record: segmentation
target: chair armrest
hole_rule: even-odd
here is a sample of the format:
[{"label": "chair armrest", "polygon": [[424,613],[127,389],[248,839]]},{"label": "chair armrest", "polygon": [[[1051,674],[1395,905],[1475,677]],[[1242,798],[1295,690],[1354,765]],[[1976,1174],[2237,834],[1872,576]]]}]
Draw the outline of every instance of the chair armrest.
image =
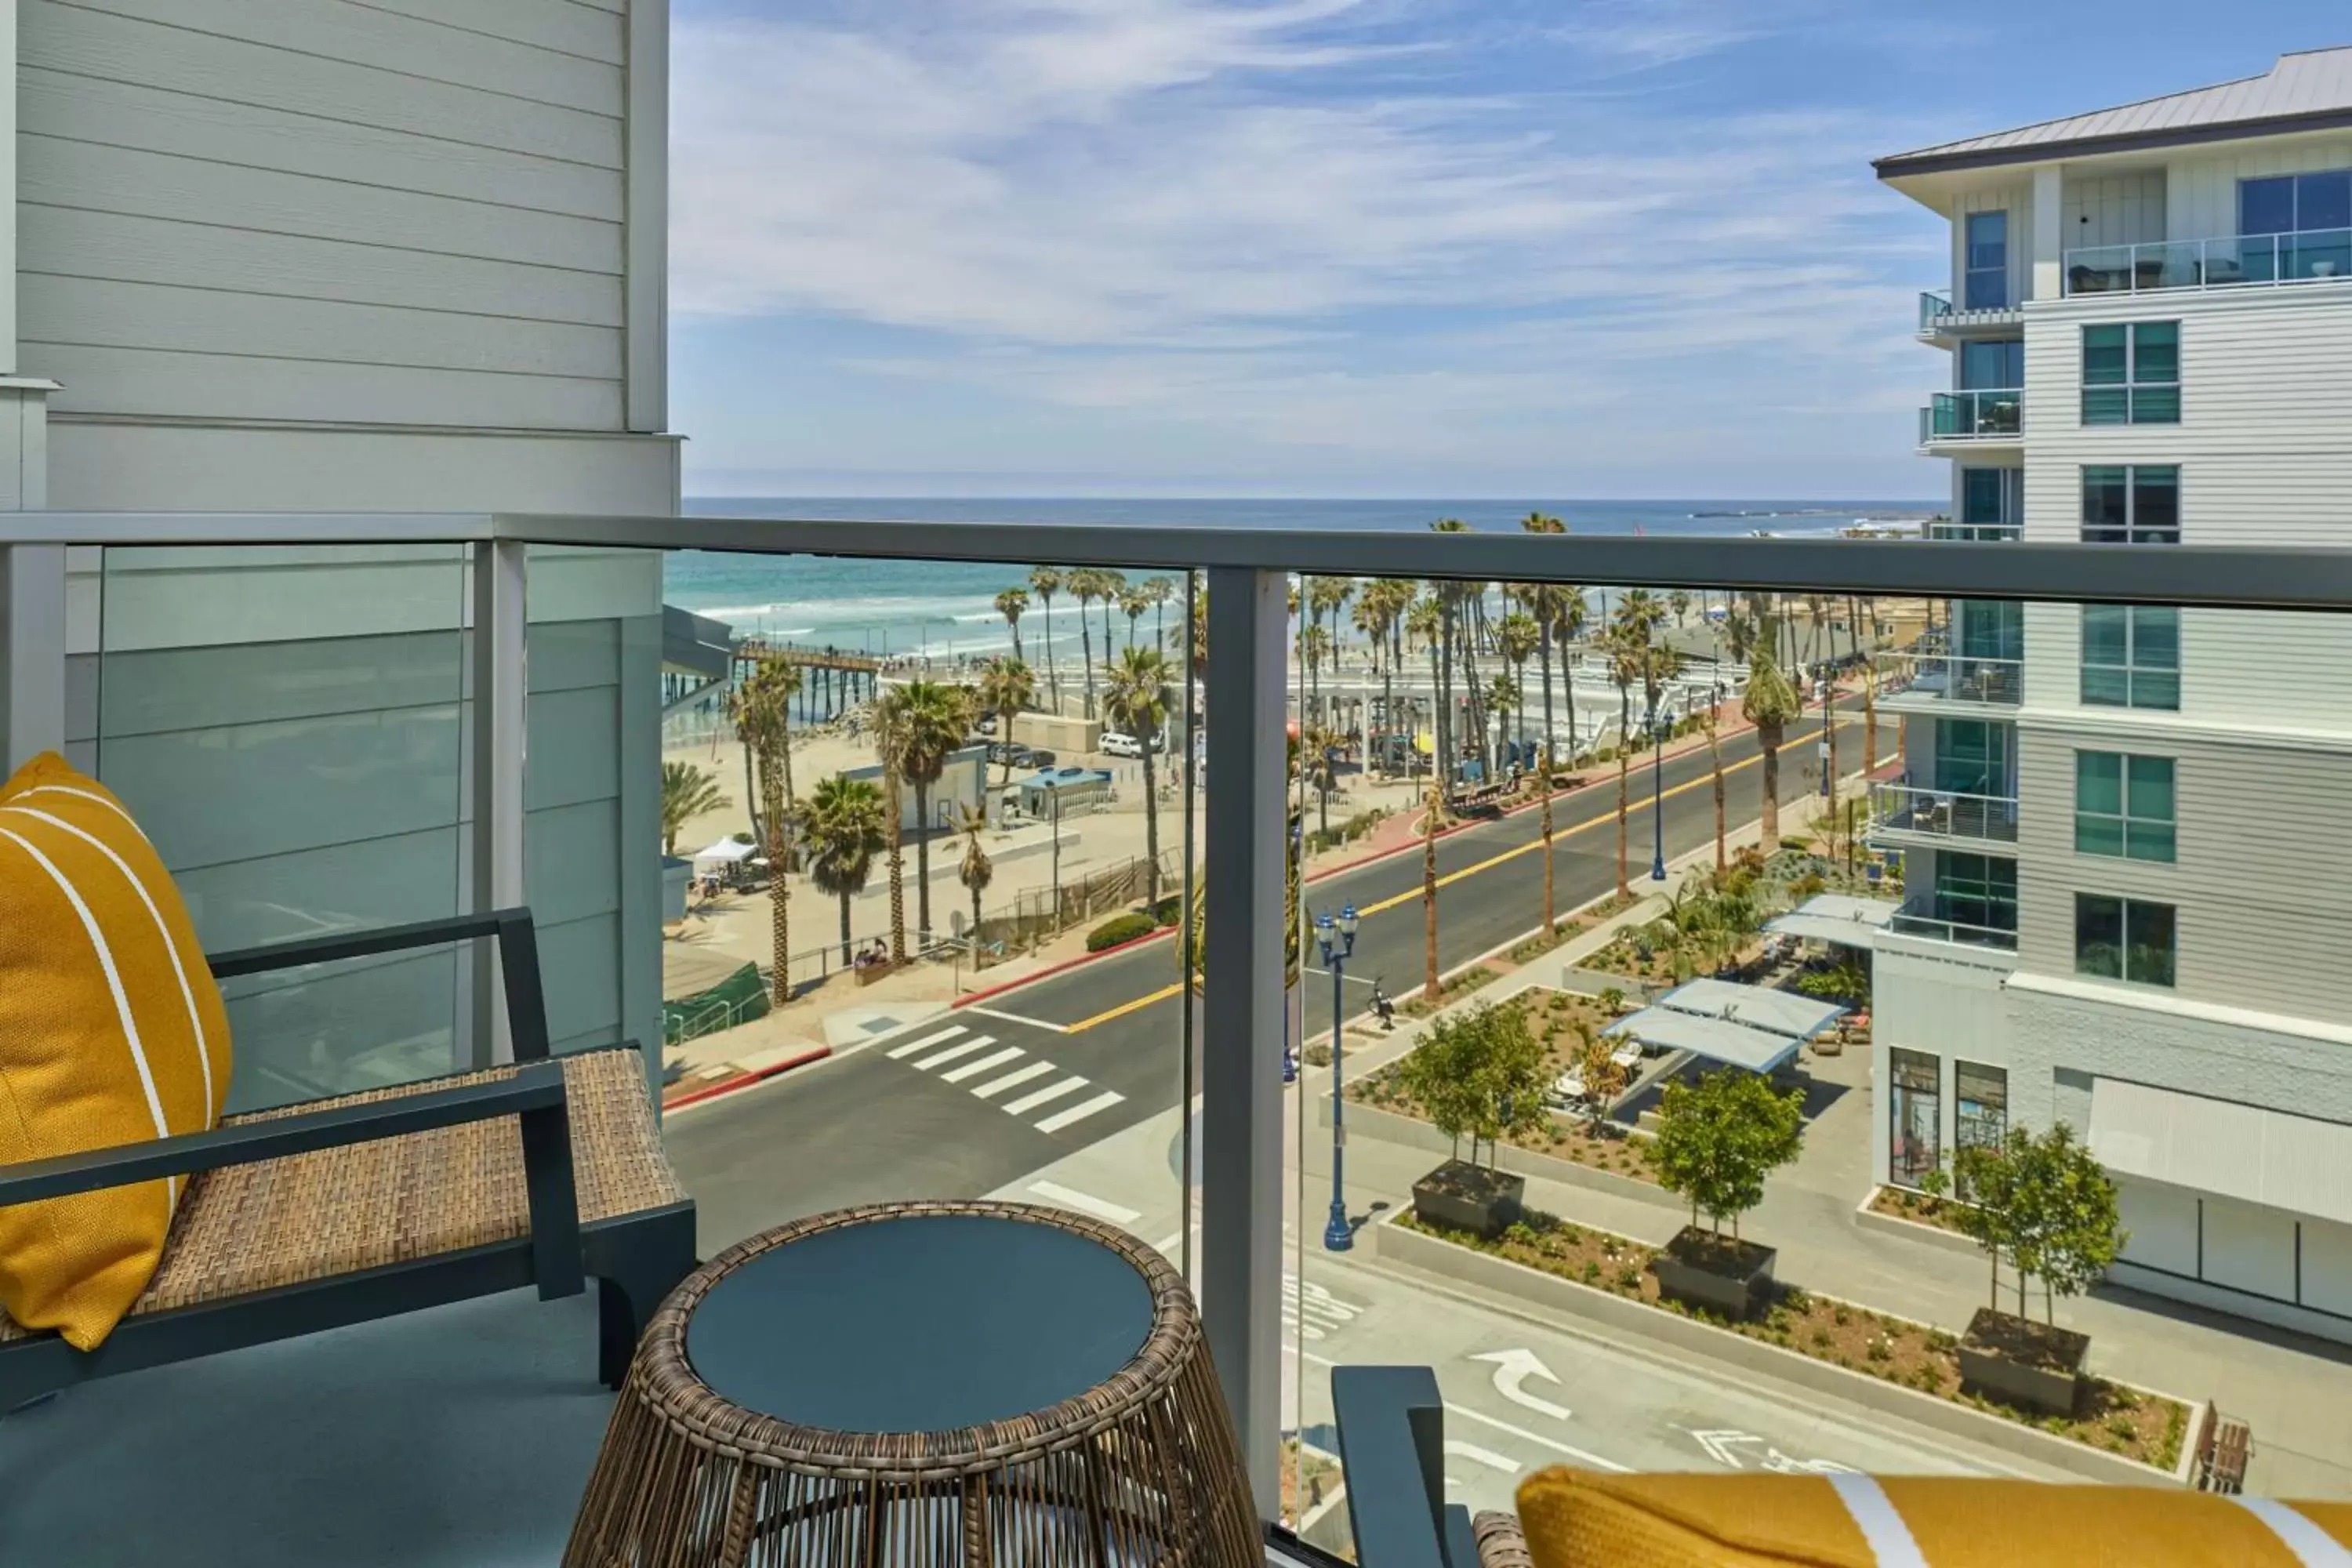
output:
[{"label": "chair armrest", "polygon": [[1341,1462],[1359,1563],[1364,1568],[1477,1568],[1477,1554],[1467,1511],[1444,1502],[1443,1404],[1433,1371],[1424,1366],[1339,1366],[1331,1370],[1331,1387]]},{"label": "chair armrest", "polygon": [[222,979],[494,936],[497,942],[510,1035],[517,1061],[540,1061],[549,1057],[548,1030],[532,917],[528,908],[518,908],[304,939],[230,952],[207,957],[213,976]]},{"label": "chair armrest", "polygon": [[515,1115],[520,1122],[537,1278],[543,1297],[575,1293],[584,1287],[564,1075],[561,1060],[520,1063],[509,1078],[226,1125],[205,1131],[0,1166],[0,1206],[13,1205]]}]

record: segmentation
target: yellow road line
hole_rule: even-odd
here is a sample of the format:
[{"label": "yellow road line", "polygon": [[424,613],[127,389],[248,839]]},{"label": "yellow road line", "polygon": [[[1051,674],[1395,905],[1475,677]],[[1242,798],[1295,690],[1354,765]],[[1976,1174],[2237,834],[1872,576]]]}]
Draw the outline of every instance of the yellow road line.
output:
[{"label": "yellow road line", "polygon": [[[1539,837],[1438,878],[1436,886],[1442,888],[1524,855],[1543,849],[1545,841]],[[1359,917],[1368,917],[1424,898],[1424,889],[1419,887],[1360,909]],[[1552,844],[1592,829],[1615,824],[1613,811],[1565,828],[1555,828]],[[1667,789],[1655,798],[1661,801],[1714,783],[1712,772]],[[1761,752],[1724,767],[1725,775],[1761,763]],[[1820,735],[1819,730],[1783,741],[1780,749],[1785,752]],[[1651,806],[1653,796],[1643,796],[1629,804],[1628,820],[1635,811]]]},{"label": "yellow road line", "polygon": [[[1065,1034],[1086,1031],[1178,994],[1184,988],[1180,982],[1130,1000],[1097,1015],[1066,1026]],[[1539,837],[1437,879],[1437,887],[1442,888],[1544,847],[1545,840]],[[1359,917],[1369,917],[1423,898],[1423,889],[1418,887],[1360,909]],[[1615,822],[1613,811],[1569,827],[1554,830],[1553,843]],[[1712,772],[1664,791],[1656,799],[1671,798],[1701,786],[1711,786],[1714,775]],[[1784,752],[1821,735],[1820,730],[1784,740],[1780,748]],[[1763,761],[1761,752],[1724,767],[1726,776]],[[1630,804],[1628,816],[1653,804],[1653,797],[1645,796]]]},{"label": "yellow road line", "polygon": [[1180,982],[1130,1000],[1097,1015],[1066,1026],[1064,1033],[1077,1033],[1111,1021],[1179,994],[1184,988]]}]

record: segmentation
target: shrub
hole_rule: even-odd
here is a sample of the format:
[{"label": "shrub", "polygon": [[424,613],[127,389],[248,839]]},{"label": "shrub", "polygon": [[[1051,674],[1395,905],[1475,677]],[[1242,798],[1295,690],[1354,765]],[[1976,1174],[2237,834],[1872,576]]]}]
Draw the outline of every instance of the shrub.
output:
[{"label": "shrub", "polygon": [[1130,911],[1111,918],[1094,929],[1087,939],[1087,952],[1096,952],[1150,934],[1159,929],[1159,921],[1149,914]]},{"label": "shrub", "polygon": [[1637,1267],[1630,1264],[1621,1267],[1618,1272],[1617,1280],[1620,1288],[1629,1292],[1638,1290],[1642,1270]]},{"label": "shrub", "polygon": [[1832,1312],[1833,1321],[1840,1328],[1848,1325],[1851,1321],[1851,1310],[1842,1303],[1833,1308]]},{"label": "shrub", "polygon": [[1597,1260],[1588,1259],[1583,1266],[1581,1276],[1583,1282],[1589,1285],[1595,1284],[1600,1280],[1601,1270]]},{"label": "shrub", "polygon": [[1827,1329],[1817,1327],[1811,1332],[1810,1337],[1811,1344],[1818,1349],[1827,1349],[1832,1342],[1832,1336]]}]

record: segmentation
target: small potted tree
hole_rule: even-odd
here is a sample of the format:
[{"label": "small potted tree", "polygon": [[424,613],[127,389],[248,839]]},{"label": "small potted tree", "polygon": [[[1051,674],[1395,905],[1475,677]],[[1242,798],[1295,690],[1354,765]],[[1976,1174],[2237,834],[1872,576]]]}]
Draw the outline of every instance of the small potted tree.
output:
[{"label": "small potted tree", "polygon": [[[1748,1316],[1770,1291],[1776,1250],[1738,1237],[1738,1218],[1760,1202],[1769,1173],[1795,1160],[1802,1149],[1802,1090],[1780,1092],[1764,1078],[1735,1068],[1708,1073],[1694,1083],[1670,1082],[1664,1094],[1654,1163],[1662,1185],[1691,1202],[1692,1221],[1670,1241],[1653,1264],[1664,1295],[1737,1317]],[[1722,1235],[1726,1218],[1733,1222],[1730,1237]],[[1698,1222],[1703,1212],[1712,1226],[1703,1230]]]},{"label": "small potted tree", "polygon": [[[1454,1156],[1413,1184],[1415,1216],[1431,1225],[1491,1238],[1521,1216],[1525,1178],[1496,1169],[1495,1145],[1504,1137],[1541,1128],[1547,1120],[1543,1100],[1546,1054],[1518,1009],[1486,1005],[1437,1024],[1402,1066],[1401,1085],[1421,1106],[1428,1119],[1454,1141]],[[1478,1144],[1483,1140],[1489,1145],[1487,1164],[1478,1163]],[[1470,1160],[1460,1159],[1460,1142],[1466,1137],[1471,1142]]]},{"label": "small potted tree", "polygon": [[[2016,1128],[1999,1144],[1964,1146],[1954,1157],[1956,1185],[1967,1202],[1956,1211],[1956,1224],[1988,1254],[1991,1268],[1991,1304],[1974,1312],[1958,1352],[1964,1386],[2021,1409],[2066,1416],[2077,1408],[2089,1336],[2054,1325],[2054,1299],[2080,1294],[2102,1279],[2125,1241],[2113,1183],[2067,1125],[2059,1122],[2038,1139]],[[2012,1266],[2018,1310],[2011,1314],[2000,1308],[2000,1271],[2004,1252]],[[2027,1278],[2039,1277],[2044,1287],[2045,1318],[2037,1323],[2027,1313]],[[1933,1191],[1947,1186],[1938,1172]]]}]

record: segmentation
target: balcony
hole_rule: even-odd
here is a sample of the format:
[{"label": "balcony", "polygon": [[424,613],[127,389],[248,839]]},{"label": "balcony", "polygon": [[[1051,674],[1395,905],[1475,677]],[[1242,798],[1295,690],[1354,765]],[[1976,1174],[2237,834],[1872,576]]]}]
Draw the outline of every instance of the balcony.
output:
[{"label": "balcony", "polygon": [[[75,655],[0,642],[14,736],[41,719],[146,821],[214,947],[527,902],[540,920],[557,1048],[659,1037],[666,968],[772,963],[778,908],[788,917],[782,1010],[646,1056],[670,1099],[660,1142],[698,1212],[700,1255],[803,1215],[887,1200],[1003,1196],[1083,1210],[1160,1248],[1194,1281],[1266,1523],[1327,1547],[1349,1544],[1330,1435],[1335,1365],[1433,1361],[1447,1401],[1454,1501],[1500,1508],[1534,1468],[1566,1460],[1634,1470],[1969,1471],[2074,1479],[2053,1436],[1955,1404],[1930,1425],[1705,1347],[1703,1322],[1653,1309],[1641,1269],[1609,1300],[1634,1350],[1547,1326],[1574,1312],[1528,1298],[1498,1309],[1466,1287],[1518,1276],[1399,1222],[1446,1142],[1412,1119],[1382,1074],[1421,1038],[1366,1015],[1370,984],[1522,958],[1445,1005],[1542,999],[1547,1086],[1569,1072],[1592,999],[1551,982],[1622,934],[1623,963],[1724,967],[1719,931],[1655,954],[1657,900],[1615,910],[1616,757],[1564,769],[1548,816],[1566,852],[1542,857],[1539,794],[1522,779],[1498,816],[1426,843],[1410,829],[1433,752],[1465,778],[1480,744],[1542,725],[1541,658],[1515,661],[1525,714],[1480,712],[1497,652],[1452,644],[1454,710],[1440,705],[1426,645],[1393,667],[1353,634],[1316,667],[1323,703],[1390,704],[1433,742],[1349,752],[1308,783],[1285,769],[1290,693],[1305,689],[1286,592],[1400,579],[1465,626],[1462,583],[1572,584],[1876,601],[2047,595],[2307,609],[2336,579],[2272,552],[2210,551],[2160,595],[2078,548],[1922,551],[1841,542],[1065,525],[483,516],[171,517],[29,512],[0,519],[0,574],[14,610],[48,599],[92,616]],[[436,1568],[555,1561],[614,1403],[597,1380],[597,1300],[512,1290],[85,1382],[0,1421],[0,1471],[24,1484],[0,1519],[0,1561]],[[890,937],[891,873],[840,896],[782,857],[788,899],[734,866],[732,832],[760,798],[726,718],[688,724],[709,673],[663,647],[661,607],[789,604],[791,619],[734,626],[728,663],[790,668],[794,794],[806,799],[871,765],[870,690],[979,683],[1018,629],[1035,685],[1008,742],[1051,721],[1087,739],[1086,686],[1138,695],[1124,645],[1167,655],[1172,722],[1202,712],[1203,746],[1060,761],[1108,779],[1083,813],[1022,809],[1058,792],[965,760],[960,732],[904,842],[905,964],[842,968],[840,949]],[[457,963],[315,973],[297,985],[234,992],[239,1108],[404,1083],[496,1055],[475,1017],[476,971]],[[1877,1099],[1867,1049],[1802,1060],[1810,1160],[1748,1217],[1795,1286],[1955,1333],[1983,1299],[1979,1260],[1896,1235],[1852,1245]],[[2257,1489],[2352,1490],[2352,1369],[2328,1355],[2099,1294],[2055,1309],[2099,1341],[2102,1373],[2196,1401],[2260,1404]],[[1735,848],[1760,837],[1768,754],[1736,721],[1636,759],[1627,812],[1637,889],[1654,839],[1675,894],[1713,871],[1718,806]],[[1546,1163],[1571,1142],[1618,1156],[1688,1058],[1636,1060],[1623,1116],[1553,1115],[1502,1155],[1528,1164],[1528,1207],[1655,1246],[1684,1223],[1680,1201],[1623,1174],[1608,1191]],[[1370,836],[1308,860],[1299,899],[1310,915],[1354,905],[1362,925],[1345,971],[1309,952],[1293,990],[1280,937],[1293,791],[1315,830],[1327,780],[1332,826],[1385,811]],[[1864,742],[1861,695],[1843,687],[1832,749],[1811,710],[1780,736],[1777,805],[1790,837],[1805,832],[1822,762],[1845,775],[1896,755],[1892,723]],[[847,604],[877,563],[936,572],[945,598],[929,654],[865,655]],[[1107,683],[1100,582],[1010,624],[976,619],[1041,562],[1171,582],[1167,617],[1121,611]],[[2015,706],[2021,660],[1903,654],[1883,715]],[[660,767],[705,767],[736,804],[692,814],[676,844],[719,888],[664,931],[659,892]],[[1877,832],[1927,859],[2005,841],[1995,805],[1880,789]],[[1087,958],[1097,923],[1150,903],[1139,848],[1157,821],[1168,900],[1204,908],[1202,986],[1180,981],[1191,925]],[[1994,963],[2017,941],[1917,894],[1892,929]],[[1839,656],[1856,617],[1786,625],[1792,662]],[[2331,932],[2281,926],[2280,987],[2325,962]],[[1598,647],[1580,637],[1551,661],[1560,718]],[[1527,952],[1549,895],[1586,945]],[[976,926],[961,867],[974,842],[994,863]],[[1670,632],[1695,660],[1716,651],[1705,607]],[[941,815],[943,792],[998,814],[971,833]],[[1832,854],[1818,868],[1860,899],[1874,884]],[[2255,802],[2245,832],[2299,831]],[[1343,1085],[1345,1173],[1328,1125]],[[1213,781],[1181,763],[1213,750]]]},{"label": "balcony", "polygon": [[2259,236],[2245,236],[2077,248],[2063,253],[2064,292],[2069,296],[2321,283],[2352,279],[2352,229],[2337,228]]},{"label": "balcony", "polygon": [[2025,662],[2021,658],[1993,658],[1942,653],[1914,653],[1891,656],[1880,704],[1894,710],[1927,714],[1992,710],[1992,716],[2005,717],[2022,701]]},{"label": "balcony", "polygon": [[1926,788],[1900,782],[1872,786],[1870,832],[1873,841],[1896,847],[1951,844],[2011,846],[2016,842],[2018,801],[2012,796],[1993,796]]},{"label": "balcony", "polygon": [[2013,542],[2021,538],[2021,524],[2017,522],[1973,523],[1946,521],[1932,521],[1927,528],[1927,537],[1932,541],[1965,542]]},{"label": "balcony", "polygon": [[1956,308],[1948,292],[1923,291],[1919,294],[1916,334],[1921,342],[1948,349],[1969,338],[1994,331],[2016,332],[2023,317],[2014,305],[1969,309]]},{"label": "balcony", "polygon": [[1918,446],[1928,453],[2017,446],[2021,440],[2023,391],[2020,389],[1992,389],[1936,394],[1918,416]]}]

